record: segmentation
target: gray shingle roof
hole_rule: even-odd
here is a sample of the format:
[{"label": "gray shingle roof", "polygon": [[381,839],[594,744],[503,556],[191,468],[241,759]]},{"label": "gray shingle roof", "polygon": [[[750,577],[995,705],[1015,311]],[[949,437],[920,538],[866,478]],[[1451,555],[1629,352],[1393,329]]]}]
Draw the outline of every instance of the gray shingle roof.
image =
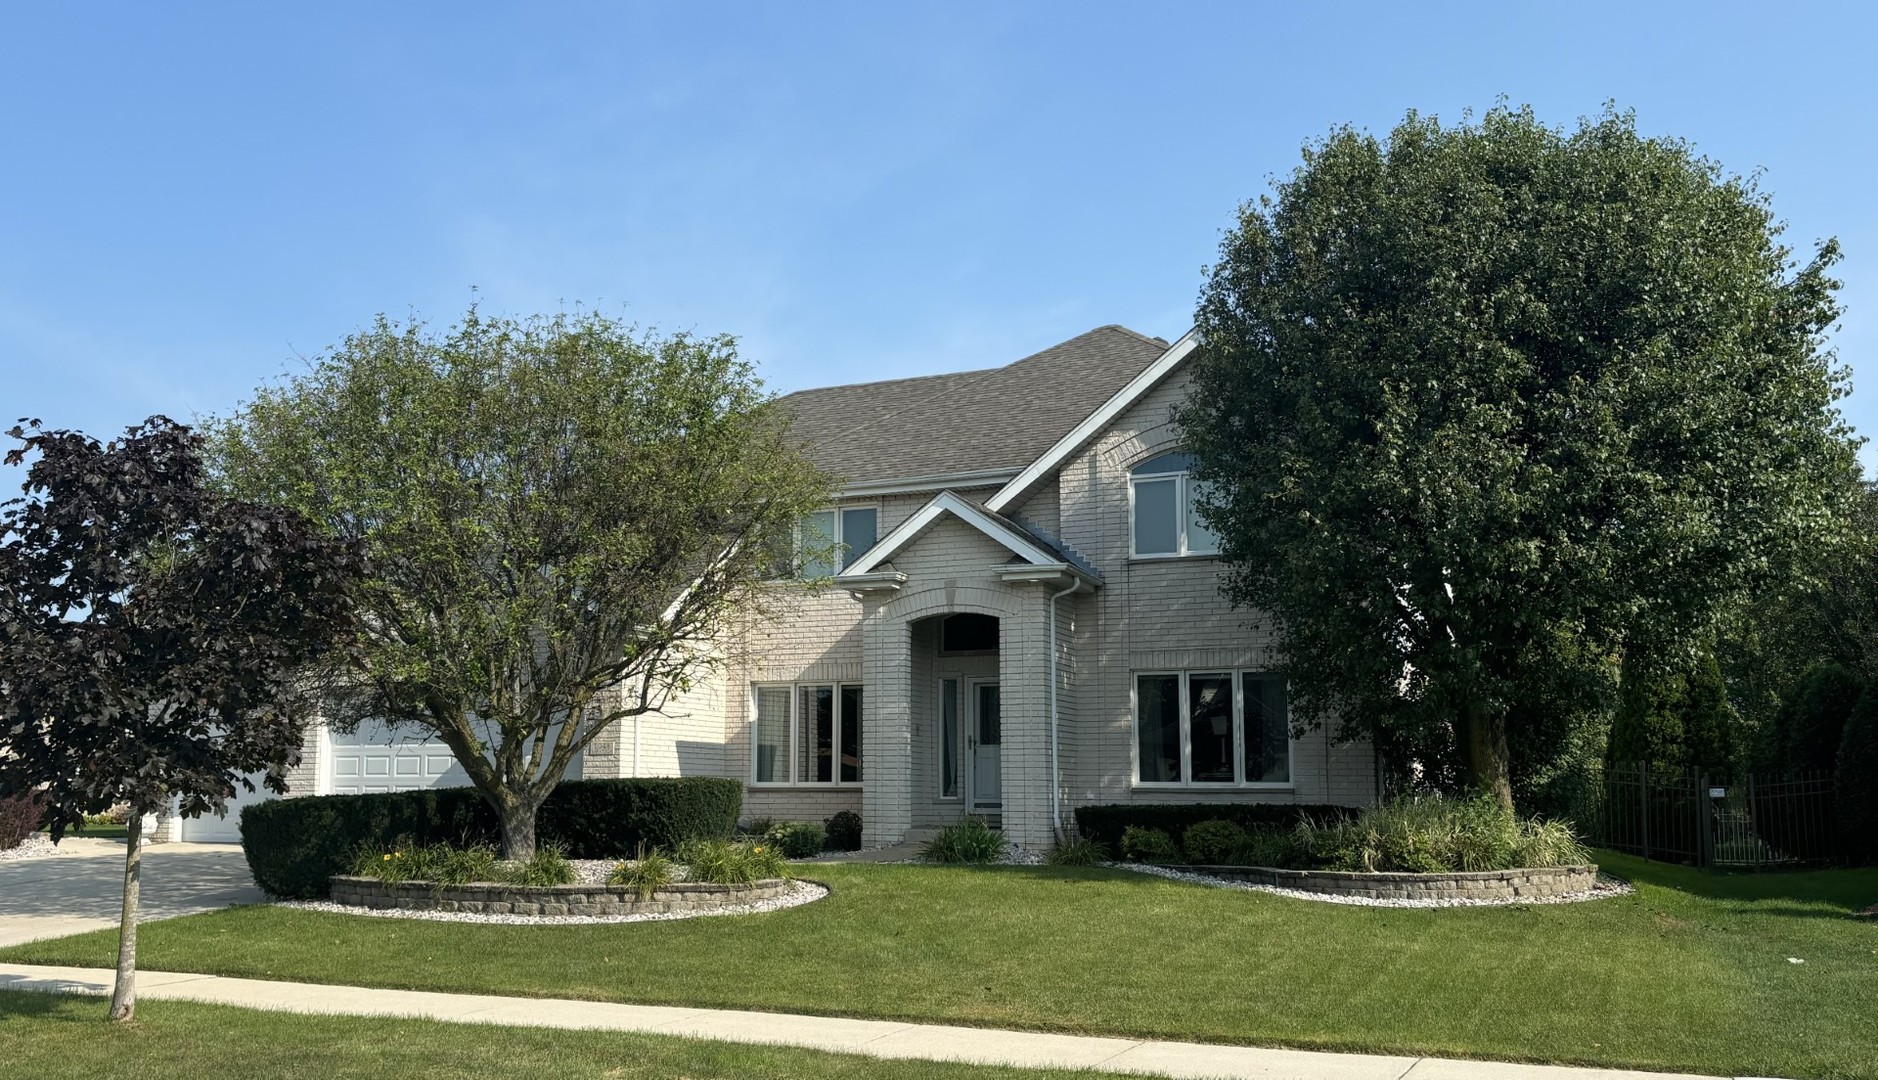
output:
[{"label": "gray shingle roof", "polygon": [[1000,368],[798,391],[780,399],[791,414],[793,430],[816,463],[849,484],[1026,466],[1040,456],[1165,351],[1168,343],[1113,324],[1098,328]]}]

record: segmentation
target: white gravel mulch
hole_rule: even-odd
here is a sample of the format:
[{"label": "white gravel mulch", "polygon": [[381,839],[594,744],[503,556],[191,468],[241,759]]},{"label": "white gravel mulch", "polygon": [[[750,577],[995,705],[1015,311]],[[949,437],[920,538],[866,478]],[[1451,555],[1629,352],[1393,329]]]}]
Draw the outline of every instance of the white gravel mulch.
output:
[{"label": "white gravel mulch", "polygon": [[1264,892],[1292,898],[1353,906],[1400,908],[1438,908],[1549,905],[1583,902],[1631,894],[1636,891],[1629,883],[1600,874],[1590,890],[1550,897],[1466,898],[1424,899],[1372,898],[1314,892],[1252,883],[1137,863],[1108,862],[1104,866],[1206,886]]},{"label": "white gravel mulch", "polygon": [[[816,883],[796,880],[782,896],[704,910],[608,916],[540,916],[398,909],[377,909],[319,901],[277,901],[276,906],[367,917],[416,919],[430,921],[522,925],[575,925],[632,923],[760,913],[796,907],[821,899],[830,893],[827,888]],[[578,884],[604,884],[606,877],[618,860],[573,860]],[[676,880],[684,880],[683,867],[677,867]]]},{"label": "white gravel mulch", "polygon": [[28,837],[20,844],[12,848],[0,851],[0,862],[48,856],[59,854],[61,849],[46,836],[35,834]]}]

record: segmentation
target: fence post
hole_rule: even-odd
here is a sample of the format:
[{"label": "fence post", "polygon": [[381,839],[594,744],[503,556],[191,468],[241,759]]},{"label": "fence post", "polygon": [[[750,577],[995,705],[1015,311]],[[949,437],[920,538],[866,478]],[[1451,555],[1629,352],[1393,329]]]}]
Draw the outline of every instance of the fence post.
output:
[{"label": "fence post", "polygon": [[1641,816],[1641,839],[1642,857],[1646,860],[1651,859],[1649,789],[1647,762],[1638,764]]},{"label": "fence post", "polygon": [[1768,860],[1766,854],[1768,846],[1761,833],[1757,802],[1755,796],[1754,774],[1750,772],[1746,776],[1747,796],[1747,816],[1749,832],[1757,841],[1754,851],[1753,865],[1756,872],[1760,871]]},{"label": "fence post", "polygon": [[1711,868],[1714,864],[1713,807],[1708,791],[1708,778],[1698,770],[1695,774],[1696,787],[1695,794],[1699,804],[1697,810],[1697,822],[1699,830],[1699,844],[1698,865]]}]

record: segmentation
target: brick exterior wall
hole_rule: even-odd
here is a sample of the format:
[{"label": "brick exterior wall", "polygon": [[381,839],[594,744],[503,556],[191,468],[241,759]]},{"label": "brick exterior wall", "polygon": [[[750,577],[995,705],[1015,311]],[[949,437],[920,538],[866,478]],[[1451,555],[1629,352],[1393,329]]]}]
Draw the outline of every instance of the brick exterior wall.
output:
[{"label": "brick exterior wall", "polygon": [[[784,599],[767,618],[736,628],[714,673],[639,726],[639,769],[643,775],[723,775],[745,781],[745,816],[820,821],[840,810],[860,810],[868,847],[959,818],[970,803],[939,796],[939,678],[997,677],[1001,685],[1003,824],[1016,843],[1045,846],[1055,832],[1050,783],[1049,585],[1002,583],[995,572],[1015,559],[1008,550],[965,522],[947,515],[897,554],[890,568],[908,576],[902,588],[854,596],[841,589]],[[1102,570],[1103,586],[1056,601],[1061,816],[1086,803],[1242,801],[1364,804],[1374,800],[1378,778],[1368,746],[1338,743],[1322,728],[1293,738],[1291,784],[1285,789],[1140,787],[1133,782],[1133,675],[1136,671],[1258,669],[1271,662],[1272,630],[1258,613],[1233,610],[1219,594],[1217,559],[1130,559],[1129,478],[1133,465],[1178,446],[1168,411],[1185,391],[1185,375],[1175,372],[1011,511],[1055,534]],[[865,687],[862,785],[754,785],[751,763],[751,685],[759,683],[858,682]],[[973,611],[1000,618],[1001,646],[996,656],[950,657],[938,653],[938,617]],[[633,775],[631,720],[590,749],[586,775]],[[854,500],[877,507],[883,537],[931,500],[928,493]],[[967,747],[959,746],[961,796],[965,796]],[[994,488],[958,492],[981,503]],[[961,745],[970,718],[961,695]]]}]

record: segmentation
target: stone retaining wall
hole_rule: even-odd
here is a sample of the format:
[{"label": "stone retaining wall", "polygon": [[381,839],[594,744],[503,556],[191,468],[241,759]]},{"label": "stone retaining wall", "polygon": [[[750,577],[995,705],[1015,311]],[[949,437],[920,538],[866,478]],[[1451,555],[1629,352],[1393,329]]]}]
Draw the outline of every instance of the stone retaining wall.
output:
[{"label": "stone retaining wall", "polygon": [[602,916],[701,911],[782,896],[790,885],[785,879],[768,879],[745,885],[678,882],[656,888],[643,900],[635,888],[592,884],[535,887],[493,883],[475,883],[445,886],[419,881],[390,884],[369,877],[335,876],[330,879],[332,902],[375,909],[398,909],[545,916]]},{"label": "stone retaining wall", "polygon": [[1347,895],[1375,899],[1489,899],[1524,897],[1543,898],[1588,891],[1595,882],[1597,871],[1595,864],[1559,867],[1430,874],[1379,872],[1308,871],[1236,866],[1182,866],[1170,868],[1250,883],[1313,892]]}]

